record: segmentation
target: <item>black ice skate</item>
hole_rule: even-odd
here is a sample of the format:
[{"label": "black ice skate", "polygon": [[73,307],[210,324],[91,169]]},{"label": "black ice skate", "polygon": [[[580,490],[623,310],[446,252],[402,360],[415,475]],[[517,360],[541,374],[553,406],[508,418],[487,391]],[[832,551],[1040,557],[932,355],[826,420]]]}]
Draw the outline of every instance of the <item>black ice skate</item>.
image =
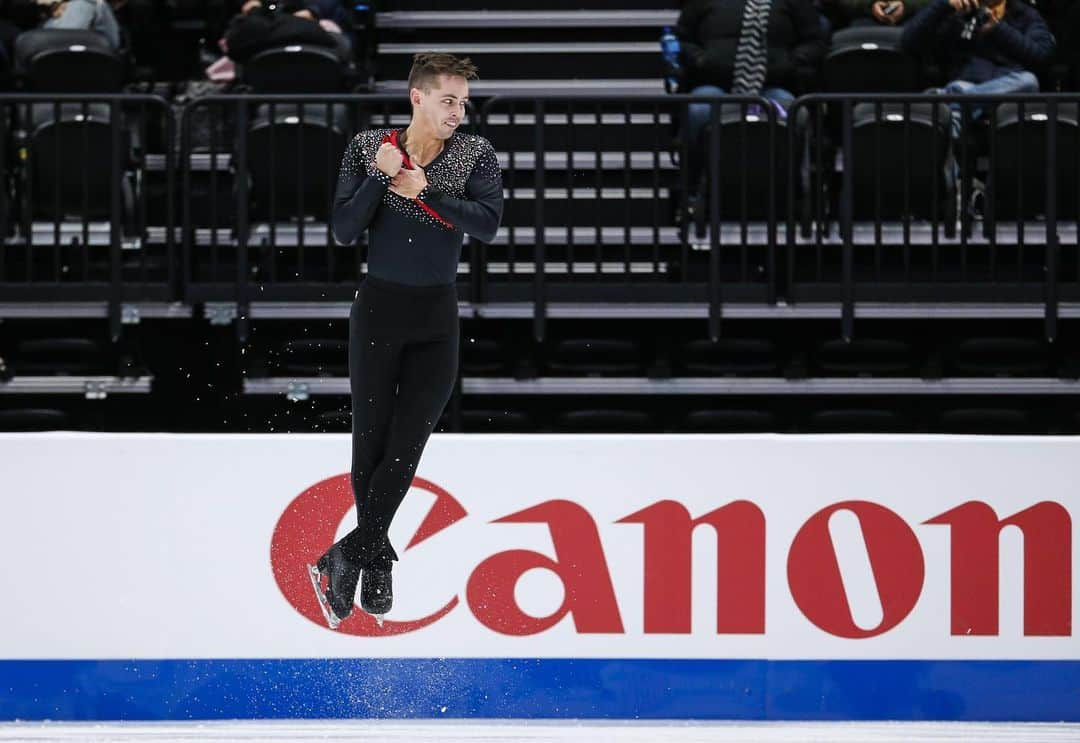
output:
[{"label": "black ice skate", "polygon": [[[318,602],[330,629],[336,629],[340,624],[353,610],[356,587],[360,577],[360,569],[347,559],[339,547],[335,545],[322,556],[315,566],[308,564],[307,568]],[[326,578],[326,588],[323,589],[323,578]]]},{"label": "black ice skate", "polygon": [[383,617],[392,607],[393,600],[392,587],[392,573],[390,567],[367,567],[362,570],[360,605],[365,612],[373,615],[381,627],[383,623]]}]

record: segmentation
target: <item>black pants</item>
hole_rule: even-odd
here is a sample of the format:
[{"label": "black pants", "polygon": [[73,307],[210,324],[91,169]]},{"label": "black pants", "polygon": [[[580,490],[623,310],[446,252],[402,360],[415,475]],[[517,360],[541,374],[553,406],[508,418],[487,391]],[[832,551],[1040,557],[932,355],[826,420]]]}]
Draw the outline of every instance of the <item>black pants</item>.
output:
[{"label": "black pants", "polygon": [[411,484],[424,447],[447,404],[455,386],[458,371],[459,327],[456,284],[431,287],[410,286],[369,277],[364,278],[351,308],[349,332],[349,360],[352,407],[352,487],[357,504],[358,526],[339,542],[349,560],[362,566],[390,567],[390,561],[399,559],[388,538],[389,526]]}]

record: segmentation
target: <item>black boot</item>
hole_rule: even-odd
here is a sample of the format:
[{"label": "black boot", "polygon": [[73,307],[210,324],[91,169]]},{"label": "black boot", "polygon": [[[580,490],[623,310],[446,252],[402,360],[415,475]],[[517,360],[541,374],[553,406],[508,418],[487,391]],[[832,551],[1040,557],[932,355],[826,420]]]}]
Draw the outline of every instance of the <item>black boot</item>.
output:
[{"label": "black boot", "polygon": [[[342,620],[351,614],[354,606],[354,598],[361,571],[359,565],[349,560],[339,545],[335,544],[320,558],[315,568],[309,567],[317,597],[326,619],[331,629],[335,629]],[[325,591],[322,587],[322,578],[328,579]]]},{"label": "black boot", "polygon": [[381,626],[382,616],[392,608],[393,601],[392,584],[392,561],[380,561],[362,570],[360,605],[364,611],[375,616]]}]

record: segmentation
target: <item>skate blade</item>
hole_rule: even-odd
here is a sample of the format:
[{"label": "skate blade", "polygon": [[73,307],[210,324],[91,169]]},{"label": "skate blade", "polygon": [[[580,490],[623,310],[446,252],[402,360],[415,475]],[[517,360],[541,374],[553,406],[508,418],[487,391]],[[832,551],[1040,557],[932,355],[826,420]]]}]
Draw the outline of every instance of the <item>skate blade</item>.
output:
[{"label": "skate blade", "polygon": [[321,574],[317,567],[308,563],[307,569],[316,597],[325,619],[330,629],[337,629],[341,620],[337,618],[325,597],[321,587]]},{"label": "skate blade", "polygon": [[384,614],[373,614],[374,617],[380,629],[383,625],[384,621]]}]

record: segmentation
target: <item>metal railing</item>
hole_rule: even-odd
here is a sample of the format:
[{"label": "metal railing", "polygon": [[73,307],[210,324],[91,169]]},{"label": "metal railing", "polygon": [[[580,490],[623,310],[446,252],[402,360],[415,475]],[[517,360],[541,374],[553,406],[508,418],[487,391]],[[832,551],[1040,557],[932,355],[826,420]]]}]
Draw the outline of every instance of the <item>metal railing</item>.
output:
[{"label": "metal railing", "polygon": [[1043,305],[1047,338],[1055,337],[1060,298],[1080,299],[1080,267],[1074,250],[1062,257],[1061,245],[1076,246],[1080,215],[1080,192],[1076,188],[1080,159],[1080,95],[885,95],[865,96],[822,94],[796,99],[788,116],[806,121],[810,176],[804,214],[787,214],[787,278],[784,292],[789,302],[840,301],[845,338],[851,337],[857,302],[1030,303]]},{"label": "metal railing", "polygon": [[[784,314],[824,307],[843,321],[845,336],[852,336],[855,317],[873,305],[1013,305],[1039,309],[1052,339],[1063,301],[1080,307],[1080,264],[1075,249],[1079,229],[1080,96],[814,95],[797,99],[785,115],[762,98],[673,96],[500,96],[488,100],[469,125],[492,140],[502,163],[506,199],[503,227],[488,245],[469,238],[459,270],[462,298],[489,315],[532,317],[538,340],[551,314],[621,308],[654,316],[705,316],[715,339],[723,316],[746,309]],[[234,303],[244,337],[252,304],[347,302],[366,267],[366,244],[338,245],[330,232],[330,203],[344,147],[355,132],[371,126],[405,126],[411,111],[401,95],[210,96],[189,102],[178,112],[155,96],[0,95],[0,138],[10,150],[0,202],[0,302],[107,300],[118,333],[121,303],[139,300]],[[701,144],[682,136],[693,105],[708,109]],[[48,119],[69,126],[49,140]],[[71,166],[108,157],[106,169]],[[956,133],[949,104],[959,106]]]},{"label": "metal railing", "polygon": [[350,245],[338,245],[331,231],[331,205],[343,152],[354,134],[366,128],[407,125],[411,113],[407,99],[393,95],[208,95],[183,108],[180,121],[183,189],[184,298],[190,302],[235,302],[241,337],[245,337],[251,302],[341,302],[351,299],[360,276],[366,272],[366,234]]},{"label": "metal railing", "polygon": [[[175,122],[167,100],[151,95],[102,95],[0,94],[0,144],[5,152],[0,199],[0,302],[107,302],[113,339],[119,337],[123,303],[133,301],[164,301],[175,297],[179,289],[174,233],[174,170],[170,147]],[[154,147],[166,152],[156,174],[147,169],[147,152]],[[164,229],[152,230],[151,221],[163,225]]]},{"label": "metal railing", "polygon": [[[775,300],[775,182],[778,139],[774,135],[776,113],[763,97],[706,98],[686,96],[496,96],[484,105],[480,118],[484,132],[503,154],[504,184],[507,197],[503,225],[494,242],[482,247],[481,274],[475,278],[475,295],[482,301],[530,301],[534,309],[534,331],[538,340],[544,336],[548,302],[616,301],[679,304],[707,302],[710,336],[718,336],[723,298],[766,303]],[[738,222],[725,234],[722,211],[720,119],[725,111],[737,113],[742,136],[756,115],[768,122],[766,197],[768,212],[763,240],[751,240],[748,198],[743,198]],[[708,106],[711,126],[705,153],[696,152],[679,130],[693,106]],[[493,268],[500,269],[497,287]]]}]

